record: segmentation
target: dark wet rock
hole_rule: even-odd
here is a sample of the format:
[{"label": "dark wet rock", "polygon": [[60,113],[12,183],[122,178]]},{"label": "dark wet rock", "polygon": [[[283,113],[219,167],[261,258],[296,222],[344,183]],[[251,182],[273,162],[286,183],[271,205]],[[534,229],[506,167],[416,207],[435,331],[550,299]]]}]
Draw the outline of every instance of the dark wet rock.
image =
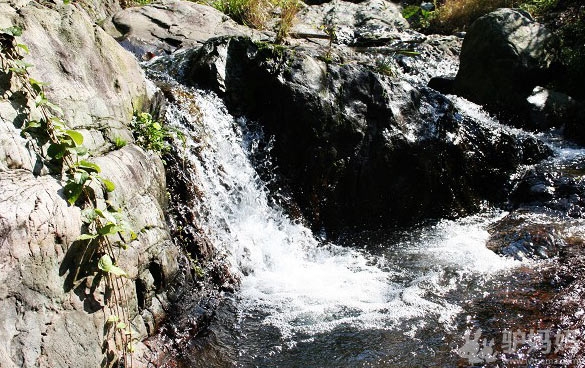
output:
[{"label": "dark wet rock", "polygon": [[432,77],[428,84],[428,87],[432,88],[444,94],[452,94],[454,89],[453,87],[454,85],[454,78],[444,77]]},{"label": "dark wet rock", "polygon": [[191,83],[215,90],[224,97],[232,111],[259,120],[276,138],[274,152],[283,175],[288,180],[296,199],[314,224],[324,224],[328,226],[373,224],[388,222],[408,223],[424,217],[453,216],[473,211],[481,199],[504,200],[505,194],[504,185],[517,166],[546,156],[547,152],[536,139],[502,130],[495,132],[492,128],[460,115],[448,99],[429,88],[417,88],[402,79],[395,80],[357,64],[326,63],[315,50],[298,47],[293,50],[256,43],[244,38],[221,38],[210,41],[192,55],[187,77]]},{"label": "dark wet rock", "polygon": [[546,259],[558,256],[561,249],[567,245],[564,232],[563,220],[544,215],[537,215],[521,211],[510,214],[494,224],[488,229],[490,236],[486,246],[490,249],[500,254],[520,260],[528,258],[537,259]]},{"label": "dark wet rock", "polygon": [[[526,99],[529,105],[531,126],[538,130],[546,130],[553,127],[574,126],[578,119],[579,107],[577,102],[571,97],[563,93],[547,89],[543,87],[537,86],[533,90],[531,95]],[[570,132],[567,137],[570,138]]]},{"label": "dark wet rock", "polygon": [[495,112],[504,112],[525,121],[528,114],[526,100],[536,86],[545,84],[550,76],[549,69],[553,60],[553,54],[551,49],[552,35],[546,28],[533,20],[525,11],[509,9],[499,9],[478,19],[471,25],[464,39],[460,59],[460,67],[455,82],[455,92],[469,100],[488,107]]},{"label": "dark wet rock", "polygon": [[585,145],[585,105],[584,101],[576,104],[576,108],[574,110],[571,105],[570,113],[571,119],[567,120],[564,125],[564,137],[569,140],[581,145]]},{"label": "dark wet rock", "polygon": [[577,218],[585,218],[585,180],[583,175],[585,171],[585,161],[579,156],[574,159],[561,162],[557,160],[544,162],[529,169],[518,179],[510,196],[510,202],[514,208],[530,207],[535,208],[546,208],[562,215]]}]

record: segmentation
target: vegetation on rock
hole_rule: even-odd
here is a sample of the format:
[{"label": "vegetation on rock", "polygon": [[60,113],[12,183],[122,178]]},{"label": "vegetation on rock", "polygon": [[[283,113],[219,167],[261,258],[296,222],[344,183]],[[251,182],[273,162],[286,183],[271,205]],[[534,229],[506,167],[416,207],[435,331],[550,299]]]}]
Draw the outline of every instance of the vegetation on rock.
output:
[{"label": "vegetation on rock", "polygon": [[[115,191],[115,183],[101,176],[101,167],[90,160],[87,148],[83,146],[84,137],[81,132],[68,128],[68,124],[58,116],[63,114],[62,109],[47,98],[44,89],[45,83],[32,79],[27,69],[33,66],[23,61],[23,53],[29,53],[27,45],[17,43],[16,38],[23,33],[19,27],[0,29],[0,65],[3,72],[11,74],[11,81],[18,90],[34,102],[34,107],[28,109],[25,123],[20,134],[36,144],[40,157],[51,170],[52,174],[64,181],[63,194],[69,205],[80,207],[84,229],[76,241],[83,244],[87,257],[77,265],[79,275],[91,275],[95,283],[105,278],[109,318],[105,331],[113,331],[112,337],[120,353],[125,367],[132,367],[132,359],[126,354],[133,350],[132,330],[129,326],[128,297],[125,288],[126,283],[120,278],[127,276],[126,272],[116,265],[116,260],[120,255],[120,250],[128,247],[127,241],[136,239],[136,234],[125,224],[124,215],[107,203],[103,203],[99,200],[105,193]],[[88,276],[76,278],[75,282],[81,282]],[[114,329],[110,327],[112,321],[116,321]],[[100,270],[102,274],[97,274],[92,270]]]},{"label": "vegetation on rock", "polygon": [[301,8],[301,3],[297,0],[208,0],[208,4],[229,16],[238,23],[257,29],[264,29],[268,27],[276,15],[278,18],[274,27],[276,34],[275,42],[282,43],[289,33],[294,23],[296,15]]}]

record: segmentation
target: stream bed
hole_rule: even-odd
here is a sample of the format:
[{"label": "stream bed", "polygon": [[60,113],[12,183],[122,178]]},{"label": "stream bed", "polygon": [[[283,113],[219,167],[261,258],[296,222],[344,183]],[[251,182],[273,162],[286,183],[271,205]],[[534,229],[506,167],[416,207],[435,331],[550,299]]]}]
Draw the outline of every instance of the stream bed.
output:
[{"label": "stream bed", "polygon": [[[487,206],[476,215],[455,219],[434,220],[404,229],[382,229],[375,231],[355,231],[340,235],[333,241],[313,232],[299,220],[289,216],[258,174],[254,165],[260,150],[266,150],[266,137],[243,118],[235,119],[228,113],[220,98],[212,93],[178,86],[182,95],[196,101],[197,111],[179,103],[169,104],[165,118],[173,127],[186,133],[185,154],[198,179],[192,184],[200,195],[200,226],[232,267],[230,272],[239,278],[240,286],[235,292],[226,292],[205,333],[189,342],[167,362],[167,366],[188,367],[450,367],[480,365],[497,366],[550,366],[550,362],[563,364],[563,358],[578,334],[567,319],[559,318],[558,293],[575,280],[561,270],[559,258],[537,259],[520,255],[503,257],[487,247],[495,226],[507,218],[509,212]],[[584,150],[559,147],[550,162],[555,166],[566,161],[581,162],[585,156]],[[524,212],[538,215],[543,211],[529,208]],[[457,100],[459,110],[464,110],[465,101]],[[483,114],[472,107],[466,114]],[[579,233],[581,224],[575,222],[575,234]],[[269,163],[269,152],[260,153]],[[580,246],[568,248],[581,254]],[[568,365],[577,366],[576,360],[570,360]]]}]

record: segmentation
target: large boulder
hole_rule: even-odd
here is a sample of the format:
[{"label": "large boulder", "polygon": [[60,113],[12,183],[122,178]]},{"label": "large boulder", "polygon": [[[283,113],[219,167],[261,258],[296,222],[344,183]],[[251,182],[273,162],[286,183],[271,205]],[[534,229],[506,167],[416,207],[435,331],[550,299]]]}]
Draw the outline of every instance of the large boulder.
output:
[{"label": "large boulder", "polygon": [[[107,205],[122,210],[129,227],[139,235],[117,260],[129,274],[124,286],[134,339],[140,340],[153,332],[163,316],[168,297],[164,287],[171,283],[178,270],[179,250],[171,241],[164,217],[166,194],[164,167],[160,159],[134,145],[129,127],[133,112],[147,107],[149,97],[146,80],[136,60],[93,22],[95,18],[107,15],[107,11],[99,6],[91,17],[79,3],[51,5],[24,1],[1,4],[0,27],[20,25],[24,32],[21,41],[31,50],[24,60],[35,66],[29,69],[33,78],[47,83],[46,92],[48,99],[63,108],[63,117],[70,126],[83,134],[93,160],[102,167],[102,175],[116,184],[116,190],[110,194],[98,195],[97,202],[101,209]],[[20,133],[29,113],[35,114],[34,103],[12,74],[2,72],[0,80],[0,248],[0,367],[97,367],[111,353],[112,345],[104,345],[107,338],[104,328],[107,316],[104,282],[97,284],[95,263],[86,263],[92,250],[85,243],[76,240],[82,230],[80,208],[68,205],[63,196],[63,183],[60,176],[48,167],[36,140]],[[115,138],[127,139],[128,145],[116,150]],[[139,356],[134,366],[141,365]],[[138,351],[145,346],[137,343]]]},{"label": "large boulder", "polygon": [[460,67],[454,83],[454,92],[472,101],[485,106],[496,112],[504,112],[525,120],[528,115],[527,99],[537,85],[545,85],[550,75],[549,70],[553,61],[553,54],[551,49],[552,35],[546,28],[532,19],[529,14],[521,10],[501,8],[480,18],[472,24],[464,39],[460,59]]},{"label": "large boulder", "polygon": [[501,127],[497,129],[459,114],[448,99],[428,88],[416,88],[404,80],[392,78],[355,63],[338,64],[323,62],[320,51],[299,47],[290,50],[254,42],[245,38],[218,38],[210,41],[191,55],[186,77],[191,83],[215,90],[223,96],[232,111],[260,121],[276,138],[274,150],[278,165],[296,199],[316,226],[373,225],[381,223],[409,223],[425,217],[454,216],[474,210],[482,199],[500,200],[504,198],[504,185],[518,165],[534,161],[546,154],[546,149],[533,138],[516,134]]},{"label": "large boulder", "polygon": [[228,35],[244,35],[265,38],[261,33],[240,25],[233,21],[228,16],[209,6],[187,1],[171,0],[166,0],[146,6],[129,8],[115,14],[111,21],[115,29],[109,29],[110,33],[120,40],[121,44],[140,58],[149,58],[155,55],[167,54],[182,48],[187,48],[199,46],[212,37]]}]

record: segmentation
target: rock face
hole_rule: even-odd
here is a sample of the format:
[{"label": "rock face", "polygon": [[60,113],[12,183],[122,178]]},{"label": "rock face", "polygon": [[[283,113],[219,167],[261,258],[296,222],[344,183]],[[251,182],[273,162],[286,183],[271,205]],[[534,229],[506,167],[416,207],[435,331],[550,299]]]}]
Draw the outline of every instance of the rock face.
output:
[{"label": "rock face", "polygon": [[[102,167],[102,175],[117,184],[116,191],[98,199],[99,206],[105,206],[105,200],[125,214],[129,225],[139,236],[117,262],[130,274],[127,280],[128,306],[135,338],[140,340],[152,332],[164,313],[167,297],[165,286],[171,283],[178,270],[179,251],[170,240],[163,213],[166,197],[164,168],[160,159],[132,144],[132,136],[128,127],[133,111],[146,108],[149,98],[146,81],[136,60],[93,22],[108,11],[98,6],[90,16],[76,1],[69,5],[42,5],[37,2],[22,2],[1,5],[0,26],[20,25],[23,29],[22,41],[31,49],[26,61],[34,65],[30,70],[33,78],[47,83],[46,92],[49,99],[63,108],[65,121],[83,134],[94,161]],[[103,350],[105,317],[103,281],[96,287],[91,285],[96,273],[86,265],[85,246],[76,240],[81,230],[80,208],[68,205],[63,196],[63,181],[46,167],[33,140],[21,136],[21,128],[34,104],[20,90],[20,86],[10,74],[3,74],[0,95],[0,270],[0,367],[96,367],[102,362],[112,346]],[[116,151],[112,142],[117,137],[125,138],[130,144]],[[134,365],[139,367],[141,357],[137,357]],[[138,343],[138,352],[145,347]]]},{"label": "rock face", "polygon": [[561,162],[559,158],[544,162],[529,168],[514,185],[510,198],[510,202],[514,208],[544,207],[549,212],[574,218],[585,218],[585,199],[583,195],[585,191],[585,180],[583,176],[585,172],[585,165],[577,155],[574,159],[565,159]]},{"label": "rock face", "polygon": [[253,42],[245,38],[219,38],[208,42],[191,56],[190,68],[186,76],[192,83],[214,90],[222,94],[233,111],[244,114],[263,123],[276,138],[274,151],[283,174],[288,180],[295,197],[315,224],[333,228],[343,225],[360,225],[390,222],[409,223],[424,217],[452,216],[473,210],[481,199],[504,199],[503,185],[517,166],[543,157],[546,150],[533,138],[518,136],[503,129],[499,131],[460,115],[448,99],[428,88],[416,88],[404,80],[390,78],[367,67],[351,63],[341,64],[324,62],[317,50],[299,47],[289,50]]},{"label": "rock face", "polygon": [[484,105],[497,112],[505,112],[525,119],[527,112],[526,99],[537,85],[545,85],[553,58],[551,47],[552,35],[545,27],[536,22],[524,11],[509,9],[499,9],[480,18],[472,24],[464,39],[460,59],[460,66],[454,85],[454,92],[478,104]]},{"label": "rock face", "polygon": [[335,43],[356,46],[380,45],[397,38],[398,32],[408,29],[408,23],[401,15],[399,6],[391,2],[380,0],[367,0],[358,4],[340,0],[333,0],[317,6],[305,7],[298,16],[299,21],[292,30],[293,34],[319,34],[326,36],[324,30],[328,26],[334,34]]},{"label": "rock face", "polygon": [[258,32],[246,27],[237,24],[227,16],[208,6],[186,1],[167,0],[148,6],[130,8],[118,13],[113,17],[112,22],[119,35],[112,31],[120,40],[122,45],[140,58],[147,58],[156,55],[167,54],[179,49],[199,46],[211,37],[229,35],[255,36],[259,38],[266,38]]}]

